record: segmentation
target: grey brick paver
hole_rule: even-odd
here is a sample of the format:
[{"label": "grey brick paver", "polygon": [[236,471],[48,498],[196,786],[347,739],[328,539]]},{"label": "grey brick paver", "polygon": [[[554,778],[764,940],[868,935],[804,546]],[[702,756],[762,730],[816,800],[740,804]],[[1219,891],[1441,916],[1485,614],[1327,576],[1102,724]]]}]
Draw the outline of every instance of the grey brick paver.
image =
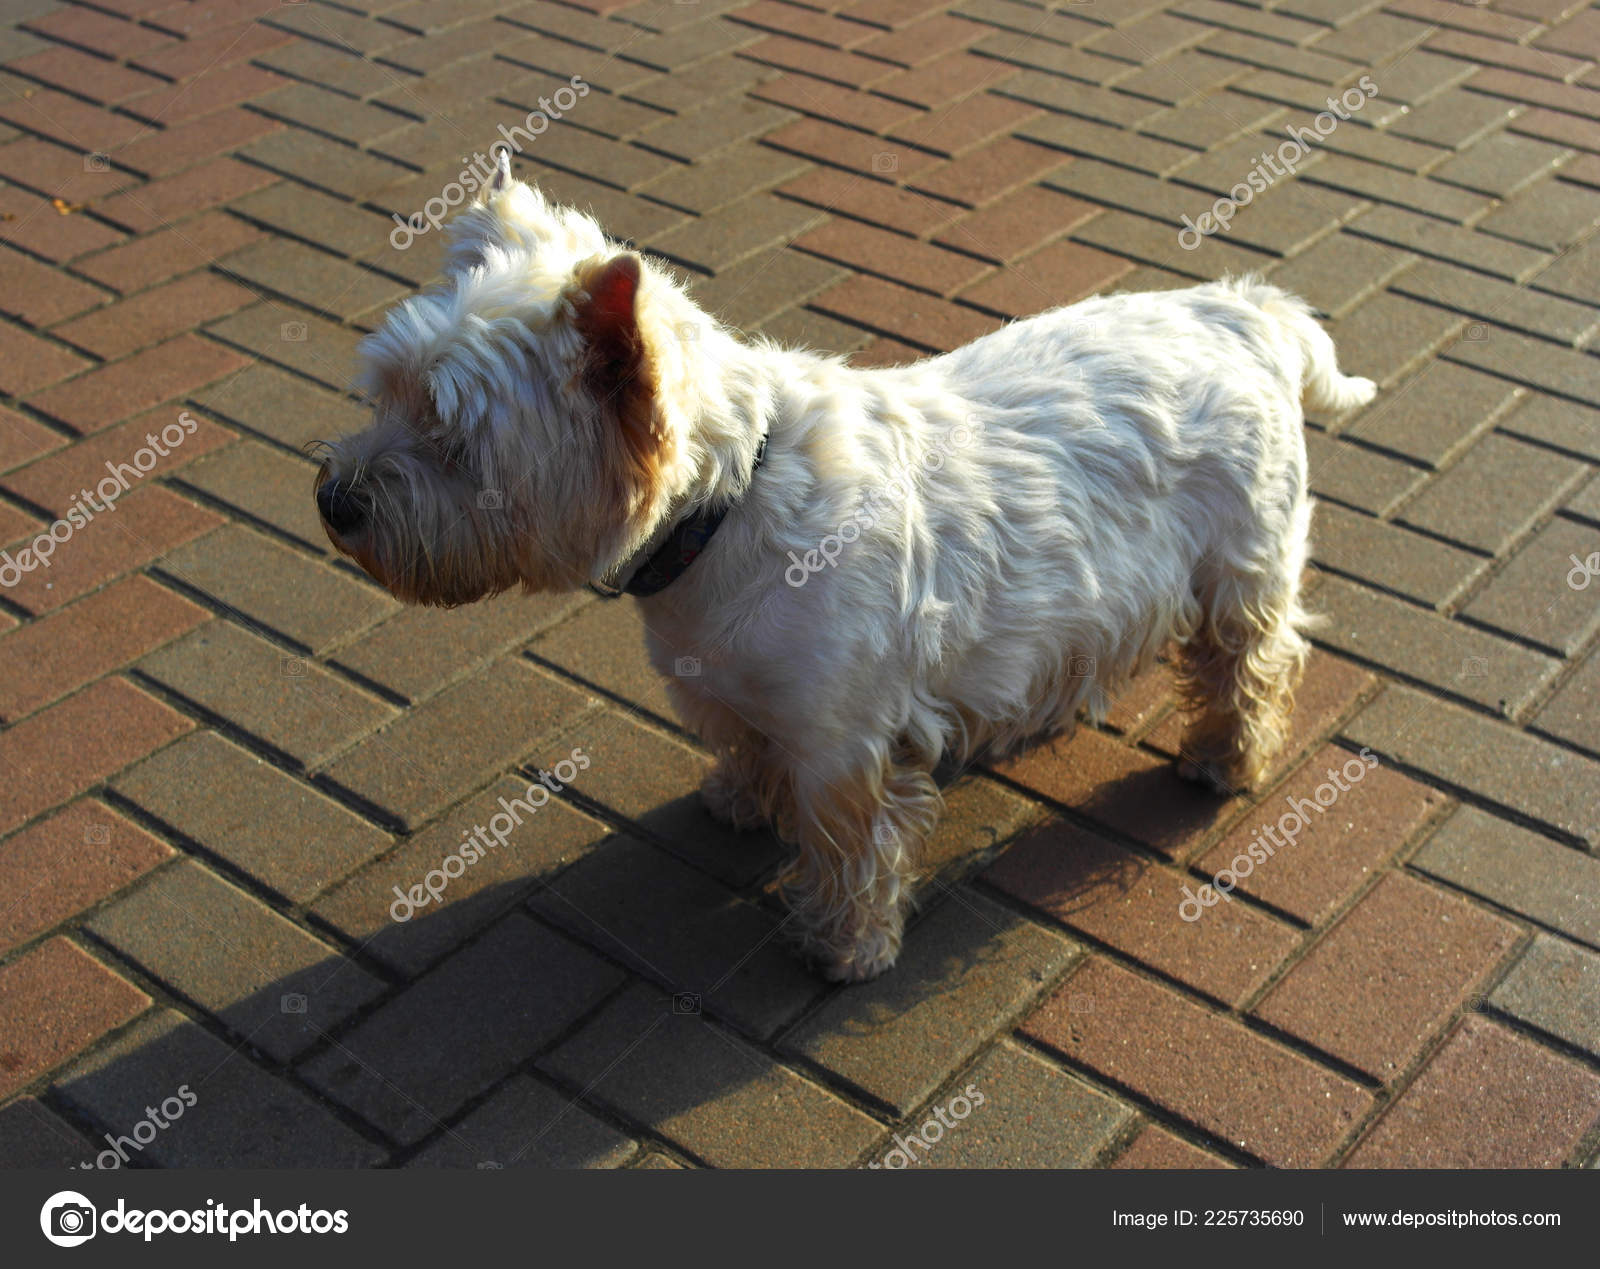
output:
[{"label": "grey brick paver", "polygon": [[1448,350],[1450,358],[1562,397],[1592,404],[1595,400],[1593,356],[1579,353],[1544,340],[1508,331],[1480,341],[1459,341]]},{"label": "grey brick paver", "polygon": [[1489,435],[1477,442],[1453,467],[1430,483],[1402,512],[1402,521],[1478,549],[1498,554],[1586,473],[1584,466],[1575,460],[1503,436]]},{"label": "grey brick paver", "polygon": [[[1502,429],[1508,433],[1538,441],[1595,461],[1600,461],[1600,411],[1567,400],[1531,394],[1524,404],[1503,421]],[[1587,489],[1593,490],[1592,478]]]},{"label": "grey brick paver", "polygon": [[1412,866],[1576,939],[1600,948],[1600,861],[1474,808],[1464,807],[1438,829],[1411,860]]},{"label": "grey brick paver", "polygon": [[1381,453],[1309,430],[1306,435],[1312,492],[1317,496],[1352,505],[1372,515],[1381,517],[1394,509],[1410,490],[1422,482],[1425,474],[1417,468]]},{"label": "grey brick paver", "polygon": [[1453,363],[1436,361],[1380,397],[1343,430],[1341,434],[1374,444],[1438,468],[1516,405],[1525,393],[1511,383]]},{"label": "grey brick paver", "polygon": [[[480,940],[425,975],[303,1068],[307,1079],[334,1100],[350,1108],[394,1138],[409,1144],[430,1133],[467,1099],[491,1085],[561,1033],[621,982],[621,973],[585,949],[513,913]],[[432,1041],[441,1031],[452,1038],[447,1046]]]},{"label": "grey brick paver", "polygon": [[820,992],[817,980],[795,959],[775,918],[648,844],[619,836],[595,850],[534,896],[531,906],[548,920],[656,980],[671,991],[694,993],[705,1009],[765,1040]]},{"label": "grey brick paver", "polygon": [[881,1131],[876,1123],[820,1087],[804,1079],[698,1013],[674,1011],[672,999],[657,990],[639,986],[630,989],[541,1065],[674,1141],[713,1166],[772,1167],[841,1166],[853,1162]]},{"label": "grey brick paver", "polygon": [[1535,725],[1541,730],[1593,752],[1600,751],[1600,659],[1591,654],[1586,661],[1557,691],[1535,716]]},{"label": "grey brick paver", "polygon": [[1391,278],[1401,275],[1416,259],[1405,251],[1347,234],[1339,234],[1324,239],[1273,270],[1271,276],[1272,282],[1300,295],[1329,317],[1338,317]]},{"label": "grey brick paver", "polygon": [[329,674],[319,666],[283,650],[231,622],[214,622],[137,663],[138,670],[183,698],[308,766],[323,760],[393,714],[393,708]]},{"label": "grey brick paver", "polygon": [[1367,375],[1384,387],[1390,386],[1401,374],[1435,352],[1466,324],[1462,317],[1385,292],[1374,297],[1342,316],[1331,328],[1336,339],[1342,365],[1363,366]]},{"label": "grey brick paver", "polygon": [[258,362],[236,375],[204,390],[195,396],[197,403],[216,416],[244,426],[296,450],[312,440],[330,438],[360,427],[367,415],[352,402],[331,391],[264,362]]},{"label": "grey brick paver", "polygon": [[[310,909],[317,920],[336,930],[366,954],[408,976],[414,978],[517,903],[544,880],[591,851],[610,835],[607,827],[557,799],[527,811],[530,778],[505,776],[400,844],[380,860],[322,894]],[[472,835],[489,846],[456,877],[440,881],[438,873]],[[494,820],[515,806],[522,823]],[[504,843],[483,831],[506,832]],[[441,887],[436,899],[428,887]]]},{"label": "grey brick paver", "polygon": [[[1556,518],[1539,530],[1488,585],[1462,610],[1464,616],[1491,625],[1518,638],[1535,642],[1564,656],[1574,655],[1600,625],[1600,608],[1592,589],[1578,590],[1566,581],[1574,570],[1573,559],[1584,559],[1600,547],[1600,533],[1571,520]],[[1550,585],[1558,577],[1562,584]]]},{"label": "grey brick paver", "polygon": [[191,860],[166,868],[127,897],[95,915],[87,928],[97,937],[221,1021],[237,1035],[281,1061],[289,1061],[383,991],[383,984],[251,897]]},{"label": "grey brick paver", "polygon": [[226,526],[165,556],[159,567],[176,581],[210,596],[214,601],[250,621],[275,630],[316,653],[396,610],[397,604],[385,594],[238,524]]},{"label": "grey brick paver", "polygon": [[641,718],[611,708],[583,728],[581,738],[593,763],[582,779],[579,795],[614,815],[627,818],[679,858],[736,890],[747,888],[771,872],[789,852],[769,830],[739,832],[713,820],[702,804],[697,790],[712,762],[707,755],[649,725]]},{"label": "grey brick paver", "polygon": [[968,1057],[984,1036],[1042,992],[1072,960],[1078,945],[1018,917],[970,890],[953,890],[913,933],[894,974],[833,998],[784,1041],[784,1048],[830,1070],[903,1114],[926,1098],[946,1075]]},{"label": "grey brick paver", "polygon": [[1514,711],[1526,706],[1560,671],[1560,661],[1475,627],[1457,622],[1339,577],[1328,576],[1316,592],[1313,606],[1330,619],[1318,636],[1333,648],[1368,661],[1386,665],[1402,661],[1406,675],[1491,709]]},{"label": "grey brick paver", "polygon": [[[274,302],[255,305],[209,326],[206,332],[269,363],[275,363],[342,393],[349,385],[349,369],[360,333],[329,321],[307,309]],[[289,419],[278,422],[284,428],[304,426],[300,419]],[[305,439],[318,439],[319,432]]]},{"label": "grey brick paver", "polygon": [[332,658],[358,675],[410,699],[419,700],[478,666],[488,657],[505,651],[575,611],[585,600],[574,596],[527,597],[513,592],[458,611],[418,607],[400,609],[341,648]]},{"label": "grey brick paver", "polygon": [[8,1103],[0,1112],[0,1155],[10,1167],[61,1169],[75,1168],[97,1157],[98,1151],[106,1148],[104,1141],[92,1142],[79,1131],[34,1098],[24,1097]]},{"label": "grey brick paver", "polygon": [[184,473],[184,483],[297,540],[299,544],[323,555],[333,555],[312,500],[306,496],[318,471],[315,464],[250,440],[191,465]]},{"label": "grey brick paver", "polygon": [[1583,238],[1600,222],[1600,212],[1593,191],[1576,184],[1557,180],[1547,182],[1518,196],[1508,204],[1493,211],[1480,225],[1484,231],[1547,250],[1559,250]]},{"label": "grey brick paver", "polygon": [[405,167],[367,151],[354,150],[348,145],[319,134],[295,129],[287,129],[256,141],[240,153],[271,170],[284,173],[313,188],[328,190],[352,199],[364,199],[406,177],[409,173]]},{"label": "grey brick paver", "polygon": [[[326,775],[333,782],[412,827],[450,803],[488,775],[532,752],[539,740],[573,721],[589,707],[589,697],[517,660],[504,660],[398,717],[392,725],[358,744],[328,767]],[[493,716],[492,726],[481,726],[482,718]]]},{"label": "grey brick paver", "polygon": [[262,243],[225,258],[220,266],[258,289],[289,297],[325,315],[341,319],[351,319],[379,305],[401,298],[404,291],[397,283],[301,244],[279,239]]},{"label": "grey brick paver", "polygon": [[1600,1056],[1600,954],[1540,934],[1489,998],[1493,1006],[1578,1048]]},{"label": "grey brick paver", "polygon": [[514,1076],[486,1102],[412,1159],[409,1167],[472,1168],[481,1166],[567,1168],[617,1167],[627,1162],[639,1149],[634,1141],[553,1088],[526,1076]]},{"label": "grey brick paver", "polygon": [[[1078,1168],[1090,1166],[1132,1117],[1129,1109],[1078,1079],[1014,1044],[1002,1042],[953,1082],[948,1105],[942,1093],[933,1097],[934,1119],[942,1131],[935,1135],[913,1117],[886,1142],[885,1160],[897,1149],[914,1158],[915,1165],[936,1168]],[[985,1099],[953,1129],[943,1130],[944,1119],[955,1119],[955,1095],[965,1096],[970,1087]],[[937,1137],[930,1149],[898,1145],[912,1135]]]},{"label": "grey brick paver", "polygon": [[1481,558],[1436,540],[1330,505],[1320,509],[1314,561],[1431,606],[1442,606],[1484,567]]},{"label": "grey brick paver", "polygon": [[[390,838],[343,807],[256,756],[208,731],[192,735],[121,775],[113,785],[117,792],[269,889],[295,902],[305,901],[326,886],[390,847]],[[216,790],[216,796],[201,800],[191,796],[194,786]]]},{"label": "grey brick paver", "polygon": [[325,90],[313,84],[295,83],[256,99],[254,106],[277,119],[334,137],[349,144],[366,144],[387,136],[406,126],[408,121],[404,115],[373,105],[351,101],[348,97]]},{"label": "grey brick paver", "polygon": [[140,1021],[109,1045],[66,1072],[59,1081],[62,1098],[104,1123],[130,1128],[145,1118],[152,1095],[179,1096],[186,1085],[196,1100],[192,1106],[137,1157],[165,1167],[354,1167],[381,1164],[388,1152],[353,1131],[299,1090],[233,1054],[227,1045],[178,1013],[163,1011]]},{"label": "grey brick paver", "polygon": [[[1419,768],[1590,843],[1600,841],[1600,763],[1527,736],[1504,723],[1478,715],[1410,688],[1390,687],[1346,728],[1346,734],[1355,742]],[[1509,782],[1503,778],[1508,771],[1519,777]]]}]

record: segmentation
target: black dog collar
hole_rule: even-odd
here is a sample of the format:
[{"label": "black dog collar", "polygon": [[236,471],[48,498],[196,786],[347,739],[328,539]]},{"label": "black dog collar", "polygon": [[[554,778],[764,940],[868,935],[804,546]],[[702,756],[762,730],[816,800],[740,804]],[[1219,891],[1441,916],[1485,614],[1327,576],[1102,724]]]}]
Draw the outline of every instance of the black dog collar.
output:
[{"label": "black dog collar", "polygon": [[[644,597],[656,594],[681,576],[707,547],[720,524],[735,504],[730,503],[715,509],[704,509],[676,523],[660,546],[649,555],[619,589],[604,582],[589,582],[590,589],[603,598],[615,599],[625,594]],[[762,464],[768,437],[763,436],[758,446],[751,469],[751,480]]]}]

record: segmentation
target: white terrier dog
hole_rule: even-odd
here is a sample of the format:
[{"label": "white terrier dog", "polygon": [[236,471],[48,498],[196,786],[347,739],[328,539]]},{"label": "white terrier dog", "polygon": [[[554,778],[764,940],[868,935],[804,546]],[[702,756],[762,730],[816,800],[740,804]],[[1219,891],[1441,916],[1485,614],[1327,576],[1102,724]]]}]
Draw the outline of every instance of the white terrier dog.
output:
[{"label": "white terrier dog", "polygon": [[684,721],[719,757],[702,790],[711,812],[739,827],[770,821],[799,848],[784,891],[807,941],[834,980],[867,980],[895,962],[915,863],[941,804],[933,769],[1071,729],[1080,711],[1101,717],[1112,694],[1167,646],[1174,647],[1184,706],[1192,713],[1183,772],[1227,790],[1250,787],[1280,747],[1307,646],[1298,596],[1310,524],[1301,404],[1338,411],[1370,400],[1374,384],[1339,374],[1332,342],[1299,299],[1250,279],[1094,300],[1018,322],[951,353],[894,369],[854,370],[841,359],[743,338],[706,316],[663,268],[609,240],[592,220],[513,180],[505,163],[487,191],[453,223],[444,282],[398,305],[362,348],[377,417],[367,430],[327,447],[316,499],[332,540],[403,601],[454,606],[519,585],[531,591],[593,586],[639,594],[651,657]]}]

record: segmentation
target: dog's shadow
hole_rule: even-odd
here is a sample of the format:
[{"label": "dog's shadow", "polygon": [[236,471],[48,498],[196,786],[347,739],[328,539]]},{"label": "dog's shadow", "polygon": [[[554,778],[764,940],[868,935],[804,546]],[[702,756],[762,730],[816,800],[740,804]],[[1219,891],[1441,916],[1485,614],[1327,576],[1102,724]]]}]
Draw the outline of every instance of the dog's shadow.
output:
[{"label": "dog's shadow", "polygon": [[[69,1167],[619,1166],[644,1159],[726,1164],[860,1163],[984,1043],[963,1003],[1000,994],[1020,1005],[1066,967],[1071,944],[964,882],[1017,831],[1020,800],[989,780],[958,782],[896,970],[868,985],[829,985],[797,955],[774,883],[787,852],[768,832],[736,834],[713,823],[691,794],[632,815],[639,837],[597,824],[597,841],[557,870],[444,893],[444,901],[357,932],[302,913],[313,936],[241,895],[221,860],[178,857],[147,874],[109,905],[131,904],[122,933],[113,919],[92,918],[81,933],[86,947],[123,976],[176,997],[176,1007],[153,1006],[52,1079],[41,1100],[13,1104],[34,1133],[27,1164]],[[903,1069],[881,1061],[885,1045],[919,1055]],[[781,1132],[770,1118],[781,1102],[799,1117]],[[244,923],[227,915],[233,902],[254,914]],[[152,1127],[150,1111],[184,1106]],[[810,1154],[833,1135],[826,1157]]]}]

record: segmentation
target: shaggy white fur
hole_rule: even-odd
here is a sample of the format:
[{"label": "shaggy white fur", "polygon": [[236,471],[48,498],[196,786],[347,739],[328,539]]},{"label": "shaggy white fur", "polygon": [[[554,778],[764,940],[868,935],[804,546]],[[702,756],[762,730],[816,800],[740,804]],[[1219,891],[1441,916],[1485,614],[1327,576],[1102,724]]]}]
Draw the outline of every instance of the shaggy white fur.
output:
[{"label": "shaggy white fur", "polygon": [[785,890],[804,936],[835,979],[867,979],[894,963],[916,857],[938,814],[935,764],[1008,749],[1098,713],[1133,673],[1173,645],[1191,722],[1184,770],[1226,789],[1251,784],[1281,744],[1292,691],[1306,652],[1298,594],[1310,521],[1301,403],[1336,411],[1371,399],[1373,383],[1339,374],[1331,341],[1299,300],[1250,278],[1181,291],[1104,297],[1021,321],[949,354],[895,369],[855,370],[839,359],[740,337],[703,314],[663,268],[612,244],[592,221],[503,176],[485,200],[455,221],[445,283],[401,304],[363,347],[379,413],[373,428],[330,447],[318,494],[334,541],[407,600],[456,604],[517,584],[544,589],[626,576],[670,523],[708,503],[733,506],[708,548],[678,580],[641,603],[651,656],[684,720],[720,757],[703,791],[711,810],[738,825],[770,820],[800,848]]}]

